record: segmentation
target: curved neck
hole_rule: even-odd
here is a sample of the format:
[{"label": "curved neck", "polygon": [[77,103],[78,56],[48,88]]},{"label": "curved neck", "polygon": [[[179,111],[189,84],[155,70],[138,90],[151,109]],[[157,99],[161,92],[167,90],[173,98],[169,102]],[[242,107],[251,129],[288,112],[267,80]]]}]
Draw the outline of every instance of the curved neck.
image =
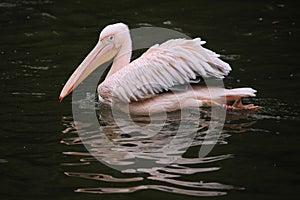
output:
[{"label": "curved neck", "polygon": [[113,61],[112,67],[108,73],[106,78],[107,78],[124,67],[130,63],[130,60],[132,52],[132,45],[130,35],[128,34],[129,36],[125,41],[120,48],[119,52],[118,53],[115,57]]}]

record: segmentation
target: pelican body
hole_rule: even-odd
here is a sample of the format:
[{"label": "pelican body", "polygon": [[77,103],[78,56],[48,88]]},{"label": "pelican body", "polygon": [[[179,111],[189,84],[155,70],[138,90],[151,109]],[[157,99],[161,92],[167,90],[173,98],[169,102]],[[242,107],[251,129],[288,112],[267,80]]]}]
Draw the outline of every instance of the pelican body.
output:
[{"label": "pelican body", "polygon": [[[219,105],[217,99],[226,98],[226,104],[222,105],[228,109],[256,109],[260,107],[251,105],[244,105],[240,102],[242,97],[255,96],[255,90],[251,88],[245,88],[227,89],[215,87],[209,87],[198,84],[189,85],[198,78],[196,77],[222,79],[232,70],[229,64],[221,60],[218,54],[201,46],[206,43],[199,38],[190,40],[186,39],[175,39],[169,40],[159,45],[155,45],[150,48],[139,58],[131,62],[132,43],[128,26],[122,23],[118,23],[106,26],[101,32],[98,43],[77,68],[66,83],[61,92],[59,98],[60,101],[82,82],[86,77],[98,67],[107,62],[113,59],[113,64],[105,79],[98,87],[99,100],[106,104],[117,106],[123,111],[135,114],[146,114],[164,111],[168,112],[184,108],[207,106],[214,104]],[[190,86],[178,92],[172,92],[172,88],[177,88],[183,86]],[[130,110],[124,109],[127,105]]]}]

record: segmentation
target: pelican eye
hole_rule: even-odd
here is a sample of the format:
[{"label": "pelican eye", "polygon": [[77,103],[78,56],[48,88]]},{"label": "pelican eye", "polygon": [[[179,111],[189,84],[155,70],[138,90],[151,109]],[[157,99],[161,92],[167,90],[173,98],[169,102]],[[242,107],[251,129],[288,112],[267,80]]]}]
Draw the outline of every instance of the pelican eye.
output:
[{"label": "pelican eye", "polygon": [[113,41],[114,40],[114,36],[110,35],[112,36],[108,36],[108,40]]}]

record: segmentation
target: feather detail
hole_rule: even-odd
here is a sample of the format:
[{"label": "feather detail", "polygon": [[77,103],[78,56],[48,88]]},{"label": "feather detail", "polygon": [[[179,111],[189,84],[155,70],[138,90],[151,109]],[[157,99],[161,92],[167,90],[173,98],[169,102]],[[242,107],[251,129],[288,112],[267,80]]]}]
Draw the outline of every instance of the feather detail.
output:
[{"label": "feather detail", "polygon": [[[104,82],[98,87],[103,87],[109,90],[120,100],[124,102],[138,101],[140,99],[147,98],[160,92],[167,91],[174,86],[188,84],[191,79],[196,79],[197,76],[207,77],[224,78],[231,70],[229,64],[219,59],[219,55],[201,46],[206,41],[202,41],[199,37],[192,40],[182,39],[175,39],[167,41],[160,45],[154,45],[139,58],[119,70],[110,77],[110,82]],[[112,97],[102,95],[102,98],[110,98]]]}]

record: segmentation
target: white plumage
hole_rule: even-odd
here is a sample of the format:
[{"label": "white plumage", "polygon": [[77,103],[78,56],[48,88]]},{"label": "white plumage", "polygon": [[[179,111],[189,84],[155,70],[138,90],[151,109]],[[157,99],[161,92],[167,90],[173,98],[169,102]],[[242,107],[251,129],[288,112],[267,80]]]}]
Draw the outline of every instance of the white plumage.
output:
[{"label": "white plumage", "polygon": [[[187,84],[193,79],[199,76],[207,78],[211,77],[220,78],[224,78],[231,70],[230,65],[219,59],[219,55],[200,46],[206,42],[200,40],[200,37],[192,40],[178,39],[170,40],[160,45],[154,45],[139,58],[130,63],[112,75],[111,76],[109,81],[104,81],[98,88],[99,95],[104,99],[110,101],[112,95],[120,100],[128,103],[133,100],[137,101],[146,97],[148,98],[153,95],[169,89],[176,85]],[[104,90],[114,91],[109,94],[101,92]]]},{"label": "white plumage", "polygon": [[240,102],[241,97],[254,96],[256,91],[251,88],[245,88],[229,89],[201,86],[188,87],[177,94],[171,92],[167,92],[175,87],[184,86],[194,83],[197,77],[223,79],[231,70],[229,64],[221,60],[219,55],[201,46],[206,43],[199,38],[191,40],[183,39],[175,39],[167,41],[162,44],[153,46],[149,49],[139,58],[130,63],[132,47],[130,35],[128,27],[122,23],[117,23],[104,28],[100,34],[99,41],[95,47],[83,61],[71,76],[62,90],[59,99],[61,100],[67,95],[83,80],[94,70],[102,64],[114,58],[113,64],[106,78],[98,87],[99,99],[105,103],[120,107],[121,110],[125,105],[129,105],[130,112],[137,114],[148,114],[151,112],[158,112],[162,110],[169,111],[180,109],[184,107],[195,107],[214,104],[218,105],[217,100],[221,98],[227,98],[228,103],[234,101],[232,105],[226,105],[226,108],[243,109],[256,109],[260,107],[251,105],[244,105]]}]

